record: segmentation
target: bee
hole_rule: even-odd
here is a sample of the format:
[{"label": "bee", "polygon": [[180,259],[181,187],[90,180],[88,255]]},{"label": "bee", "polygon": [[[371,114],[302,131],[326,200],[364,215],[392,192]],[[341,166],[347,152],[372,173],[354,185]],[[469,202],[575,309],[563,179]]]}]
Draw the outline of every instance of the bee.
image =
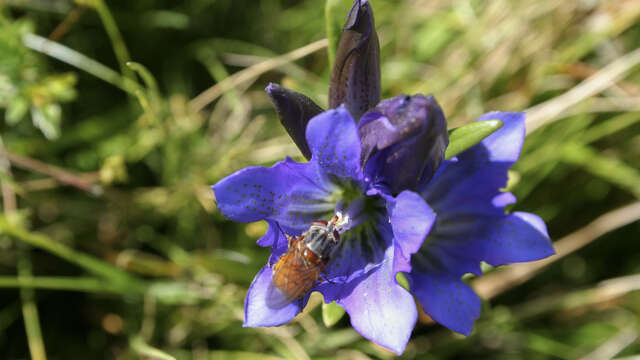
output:
[{"label": "bee", "polygon": [[339,232],[348,221],[348,216],[344,217],[338,212],[330,221],[319,220],[314,221],[307,230],[299,236],[284,235],[288,238],[288,249],[278,260],[273,267],[272,287],[275,288],[270,297],[270,305],[277,308],[288,304],[295,300],[303,297],[312,289],[321,278],[330,259],[331,253],[340,240]]}]

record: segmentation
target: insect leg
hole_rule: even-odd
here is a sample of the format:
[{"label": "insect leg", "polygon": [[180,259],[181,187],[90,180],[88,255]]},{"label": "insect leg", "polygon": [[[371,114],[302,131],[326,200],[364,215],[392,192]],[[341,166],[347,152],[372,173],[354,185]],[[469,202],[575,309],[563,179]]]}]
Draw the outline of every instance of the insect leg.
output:
[{"label": "insect leg", "polygon": [[285,234],[286,237],[288,241],[288,248],[292,248],[290,247],[292,246],[294,239],[295,238],[287,234]]},{"label": "insect leg", "polygon": [[329,279],[325,276],[321,274],[320,277],[321,280],[329,283],[334,285],[338,283],[336,283],[334,282]]}]

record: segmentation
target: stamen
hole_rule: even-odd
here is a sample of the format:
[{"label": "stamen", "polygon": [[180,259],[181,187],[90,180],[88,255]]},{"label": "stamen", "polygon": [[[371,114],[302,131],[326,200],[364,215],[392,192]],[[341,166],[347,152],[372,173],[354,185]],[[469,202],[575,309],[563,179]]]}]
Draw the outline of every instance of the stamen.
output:
[{"label": "stamen", "polygon": [[330,220],[328,225],[333,229],[334,229],[340,233],[344,231],[345,226],[349,224],[350,220],[350,218],[348,214],[347,215],[343,215],[341,211],[337,211],[334,217]]}]

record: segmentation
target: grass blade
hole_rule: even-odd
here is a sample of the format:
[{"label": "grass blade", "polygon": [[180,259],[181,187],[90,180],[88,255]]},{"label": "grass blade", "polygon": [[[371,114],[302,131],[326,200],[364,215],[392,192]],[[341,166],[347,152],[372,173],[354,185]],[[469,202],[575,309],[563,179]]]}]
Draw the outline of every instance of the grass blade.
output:
[{"label": "grass blade", "polygon": [[25,34],[22,39],[25,46],[33,50],[40,52],[84,71],[96,77],[117,87],[130,94],[135,95],[136,90],[140,87],[137,83],[128,78],[122,77],[119,73],[96,61],[68,47],[35,34]]}]

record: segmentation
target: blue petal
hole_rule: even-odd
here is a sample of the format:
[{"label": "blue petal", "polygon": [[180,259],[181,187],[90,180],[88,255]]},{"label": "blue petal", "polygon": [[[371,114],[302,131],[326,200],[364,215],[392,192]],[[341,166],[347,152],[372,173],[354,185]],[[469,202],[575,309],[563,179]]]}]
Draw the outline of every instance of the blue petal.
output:
[{"label": "blue petal", "polygon": [[421,194],[438,215],[435,227],[428,236],[420,253],[414,260],[423,266],[447,272],[458,277],[467,272],[481,274],[479,263],[482,259],[495,265],[543,258],[552,254],[553,250],[543,222],[532,214],[521,214],[505,215],[503,207],[516,201],[511,193],[504,193],[499,190],[506,185],[508,170],[518,158],[525,132],[524,123],[524,115],[519,113],[489,113],[479,120],[498,119],[504,121],[504,126],[481,142],[445,164],[431,182],[421,189]]},{"label": "blue petal", "polygon": [[471,288],[461,281],[460,279],[444,273],[432,272],[434,273],[413,273],[409,275],[411,289],[427,314],[431,316],[435,321],[448,328],[459,333],[466,335],[470,334],[475,320],[479,317],[481,308],[481,301]]},{"label": "blue petal", "polygon": [[316,161],[325,172],[335,175],[341,178],[349,178],[357,180],[361,179],[360,159],[361,147],[360,140],[355,122],[343,105],[335,110],[328,110],[314,117],[308,124],[306,133],[307,141],[311,150],[312,156],[312,161]]},{"label": "blue petal", "polygon": [[526,114],[517,112],[491,112],[481,116],[477,121],[492,120],[501,120],[504,124],[502,128],[486,138],[481,142],[490,154],[490,161],[499,161],[514,162],[518,160],[525,136],[525,120]]},{"label": "blue petal", "polygon": [[326,302],[338,300],[349,295],[358,284],[364,279],[367,274],[381,266],[383,262],[390,261],[392,255],[389,251],[393,242],[393,235],[386,214],[379,214],[378,218],[372,219],[360,226],[352,229],[341,235],[340,243],[333,253],[326,269],[326,277],[329,281],[319,284],[316,289],[322,293]]},{"label": "blue petal", "polygon": [[287,323],[293,319],[301,310],[301,301],[297,300],[274,307],[269,302],[273,295],[274,291],[277,291],[272,284],[272,269],[268,266],[264,266],[256,276],[253,281],[248,291],[245,301],[245,320],[243,326],[248,327],[279,326]]},{"label": "blue petal", "polygon": [[274,221],[268,220],[268,229],[266,234],[257,241],[257,244],[264,247],[271,247],[271,254],[269,259],[268,264],[271,265],[275,264],[282,254],[286,252],[288,248],[288,240],[278,224]]},{"label": "blue petal", "polygon": [[299,164],[289,159],[277,163],[270,168],[260,167],[251,167],[243,169],[223,179],[212,187],[214,191],[218,207],[225,216],[233,220],[243,222],[251,222],[265,219],[277,221],[288,234],[299,233],[305,230],[310,222],[319,219],[327,218],[333,214],[335,205],[331,200],[331,193],[337,189],[322,174],[314,163]]},{"label": "blue petal", "polygon": [[447,214],[454,216],[461,214],[471,214],[480,212],[498,214],[503,212],[501,206],[497,207],[492,204],[493,199],[501,193],[500,189],[507,184],[507,172],[518,158],[525,137],[524,114],[520,113],[504,113],[494,112],[482,116],[479,120],[498,119],[504,122],[503,127],[479,143],[443,165],[434,177],[431,182],[422,186],[420,193],[427,202],[438,214],[443,215],[441,209],[455,209],[456,214]]},{"label": "blue petal", "polygon": [[554,254],[553,246],[549,238],[543,221],[538,217],[529,213],[516,212],[508,215],[484,215],[480,213],[473,216],[460,214],[458,218],[448,217],[438,218],[435,226],[427,237],[422,249],[412,257],[412,262],[415,272],[445,272],[458,277],[466,273],[482,274],[479,265],[480,261],[485,261],[495,266],[519,262],[538,260]]},{"label": "blue petal", "polygon": [[274,246],[278,242],[281,232],[276,222],[271,220],[267,220],[268,228],[266,233],[261,238],[256,241],[259,246],[266,247]]},{"label": "blue petal", "polygon": [[499,225],[505,216],[503,206],[516,200],[513,195],[499,191],[506,185],[508,170],[519,155],[525,132],[523,115],[514,113],[490,113],[480,119],[498,119],[504,122],[503,127],[479,143],[443,165],[431,181],[420,189],[421,195],[438,215],[435,226],[429,234],[420,253],[412,259],[423,267],[445,271],[457,277],[468,272],[481,275],[479,264],[487,252],[487,239],[491,227]]},{"label": "blue petal", "polygon": [[516,212],[505,217],[498,223],[488,230],[487,246],[482,259],[495,266],[517,262],[522,262],[538,260],[553,255],[555,252],[548,236],[545,224],[539,217],[530,213],[520,212]]},{"label": "blue petal", "polygon": [[436,214],[419,195],[411,191],[404,191],[396,197],[390,218],[393,231],[395,252],[394,253],[394,272],[403,271],[407,272],[411,270],[410,261],[410,256],[419,250],[425,238],[429,232],[436,218]]},{"label": "blue petal", "polygon": [[517,113],[491,113],[483,116],[479,120],[498,119],[505,123],[502,128],[479,143],[442,166],[432,181],[422,187],[420,193],[437,214],[436,223],[429,233],[421,248],[411,259],[412,270],[409,276],[412,290],[428,314],[438,322],[455,331],[468,335],[480,311],[480,302],[477,295],[459,279],[466,273],[482,274],[479,265],[482,259],[494,265],[541,259],[554,253],[542,220],[532,214],[524,213],[504,214],[504,206],[516,201],[514,195],[500,191],[506,184],[508,170],[518,158],[525,134],[524,115]]},{"label": "blue petal", "polygon": [[387,259],[377,268],[365,276],[366,278],[358,283],[350,294],[337,302],[344,307],[350,317],[353,328],[368,339],[399,354],[403,353],[417,318],[417,311],[413,296],[396,282],[391,258],[393,249],[389,248],[387,252]]}]

